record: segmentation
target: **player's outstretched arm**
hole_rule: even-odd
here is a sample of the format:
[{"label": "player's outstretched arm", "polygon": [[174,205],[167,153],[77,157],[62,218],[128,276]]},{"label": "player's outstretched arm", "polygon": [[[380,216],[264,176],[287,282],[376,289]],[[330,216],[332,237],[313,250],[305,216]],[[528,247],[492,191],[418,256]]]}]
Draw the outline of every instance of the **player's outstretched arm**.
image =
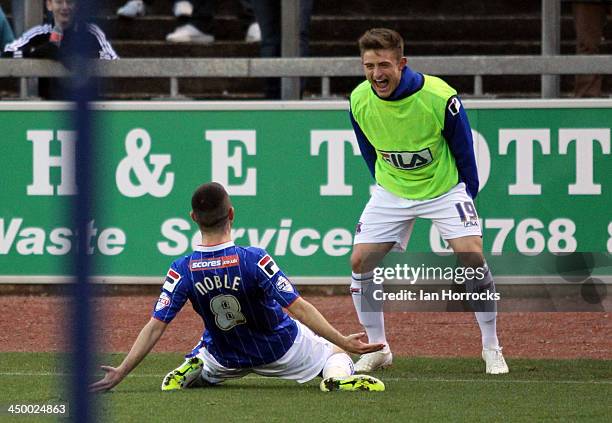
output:
[{"label": "player's outstretched arm", "polygon": [[313,305],[301,297],[299,297],[287,308],[295,318],[308,327],[318,335],[324,338],[346,351],[357,354],[363,354],[380,350],[384,347],[384,344],[367,344],[362,341],[365,337],[365,333],[356,334],[345,336],[335,329]]},{"label": "player's outstretched arm", "polygon": [[111,389],[122,381],[146,356],[159,340],[166,328],[168,324],[153,318],[152,317],[139,334],[130,351],[121,364],[116,368],[108,366],[100,366],[105,373],[104,378],[90,385],[89,388],[91,392],[107,391]]}]

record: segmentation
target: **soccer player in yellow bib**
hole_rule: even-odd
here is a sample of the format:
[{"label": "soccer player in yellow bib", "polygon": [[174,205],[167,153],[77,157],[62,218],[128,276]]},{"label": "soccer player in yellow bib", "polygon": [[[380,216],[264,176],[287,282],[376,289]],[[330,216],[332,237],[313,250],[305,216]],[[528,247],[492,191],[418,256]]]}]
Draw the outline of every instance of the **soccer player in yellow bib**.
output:
[{"label": "soccer player in yellow bib", "polygon": [[[430,219],[458,257],[463,266],[473,268],[476,276],[466,281],[466,290],[471,293],[494,292],[493,278],[484,258],[479,220],[473,201],[478,192],[479,185],[471,131],[467,116],[455,90],[439,78],[415,72],[407,66],[407,59],[403,55],[403,39],[396,31],[376,27],[363,34],[358,41],[366,80],[354,89],[350,97],[350,116],[362,155],[377,184],[357,224],[351,261],[352,271],[351,293],[360,322],[365,328],[370,341],[388,345],[385,334],[383,312],[362,307],[362,301],[369,291],[381,288],[373,284],[373,271],[389,251],[405,251],[416,217]],[[481,331],[486,374],[508,373],[496,332],[496,303],[490,300],[471,302]],[[388,346],[384,350],[363,355],[354,367],[357,372],[367,372],[392,364],[392,353]]]}]

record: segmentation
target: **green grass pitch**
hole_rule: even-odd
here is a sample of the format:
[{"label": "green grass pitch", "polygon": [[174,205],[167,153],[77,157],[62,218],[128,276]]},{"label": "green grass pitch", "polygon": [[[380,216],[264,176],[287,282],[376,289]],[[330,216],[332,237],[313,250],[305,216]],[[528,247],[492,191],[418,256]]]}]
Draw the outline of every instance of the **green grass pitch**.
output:
[{"label": "green grass pitch", "polygon": [[[592,360],[538,360],[508,359],[511,371],[509,375],[488,376],[483,373],[484,365],[478,358],[396,358],[392,368],[374,374],[385,382],[387,389],[384,393],[323,393],[318,390],[318,380],[303,385],[283,380],[253,376],[212,388],[203,388],[167,393],[159,391],[162,377],[182,361],[181,354],[158,354],[151,354],[132,374],[110,393],[96,395],[96,413],[101,421],[116,422],[132,421],[167,422],[200,421],[246,422],[339,421],[571,421],[609,421],[612,411],[612,361]],[[67,381],[61,362],[54,353],[0,353],[0,405],[26,403],[67,402],[64,385]],[[0,421],[50,421],[50,418],[13,417],[5,413],[0,415]],[[104,363],[117,365],[125,354],[106,355]]]}]

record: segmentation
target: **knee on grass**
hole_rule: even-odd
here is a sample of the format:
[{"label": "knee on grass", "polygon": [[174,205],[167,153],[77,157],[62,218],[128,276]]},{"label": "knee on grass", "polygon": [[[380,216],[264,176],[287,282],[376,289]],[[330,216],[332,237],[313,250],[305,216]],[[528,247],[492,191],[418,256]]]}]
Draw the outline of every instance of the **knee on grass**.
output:
[{"label": "knee on grass", "polygon": [[325,380],[330,377],[339,378],[346,378],[354,373],[354,367],[352,359],[344,352],[336,352],[329,357],[326,362],[323,368],[322,372],[322,376]]}]

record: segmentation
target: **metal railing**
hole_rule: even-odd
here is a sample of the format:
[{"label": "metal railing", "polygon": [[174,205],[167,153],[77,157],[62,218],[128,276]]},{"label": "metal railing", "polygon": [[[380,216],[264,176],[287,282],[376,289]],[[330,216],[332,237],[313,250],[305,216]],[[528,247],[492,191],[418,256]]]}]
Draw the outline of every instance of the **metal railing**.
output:
[{"label": "metal railing", "polygon": [[[559,0],[542,0],[541,9],[542,22],[541,37],[541,53],[543,57],[554,55],[558,55],[560,52],[561,39],[560,35],[561,19],[561,6]],[[558,75],[541,75],[542,97],[549,98],[559,97],[560,91],[560,80]]]},{"label": "metal railing", "polygon": [[[309,58],[199,58],[195,59],[183,58],[133,58],[114,61],[91,61],[93,73],[101,77],[130,78],[171,78],[171,97],[179,95],[179,78],[209,77],[229,78],[300,77],[321,77],[322,97],[329,97],[329,78],[336,77],[363,76],[360,59],[356,57],[313,57]],[[409,58],[411,69],[428,74],[445,76],[458,75],[470,75],[474,77],[474,96],[483,96],[482,77],[489,75],[555,75],[578,74],[612,74],[612,55],[552,55],[548,56],[530,55],[510,56],[417,56]],[[28,78],[33,77],[60,77],[70,75],[63,65],[49,60],[23,59],[1,59],[0,64],[0,77]],[[542,83],[542,98],[551,98],[558,97]],[[22,87],[21,95],[24,99],[28,95]]]}]

